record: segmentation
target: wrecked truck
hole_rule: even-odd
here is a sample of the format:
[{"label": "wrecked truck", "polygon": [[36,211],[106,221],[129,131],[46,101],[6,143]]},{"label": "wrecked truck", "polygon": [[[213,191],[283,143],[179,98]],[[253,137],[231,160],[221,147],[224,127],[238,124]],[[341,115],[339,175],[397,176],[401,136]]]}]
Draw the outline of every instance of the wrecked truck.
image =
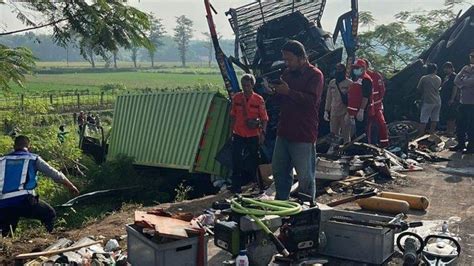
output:
[{"label": "wrecked truck", "polygon": [[390,122],[400,120],[411,120],[418,121],[419,109],[415,103],[417,96],[416,88],[419,80],[425,73],[424,65],[427,63],[434,63],[438,64],[439,76],[444,77],[441,66],[448,61],[452,62],[456,71],[458,71],[464,66],[470,63],[468,56],[470,49],[474,49],[474,6],[471,6],[467,11],[456,19],[452,26],[448,29],[426,50],[418,56],[416,60],[400,71],[387,81],[387,89],[384,101],[386,121]]},{"label": "wrecked truck", "polygon": [[[224,54],[219,45],[216,28],[212,16],[217,14],[209,0],[204,0],[208,23],[215,50],[216,58],[229,96],[233,93],[240,91],[238,79],[235,73],[234,66],[236,66],[245,72],[254,74],[257,79],[255,91],[264,97],[269,117],[265,141],[262,151],[264,156],[268,160],[272,157],[279,112],[279,105],[271,96],[264,93],[264,81],[278,79],[284,70],[285,65],[282,59],[281,48],[288,40],[298,40],[305,46],[309,61],[320,68],[326,79],[332,77],[337,63],[341,62],[344,49],[347,55],[347,61],[352,62],[355,57],[357,32],[358,28],[358,0],[351,0],[351,10],[339,17],[333,36],[322,28],[321,20],[327,0],[303,1],[253,1],[248,4],[235,8],[231,8],[225,13],[235,36],[235,47],[233,56],[228,56]],[[320,133],[324,134],[328,132],[328,125],[323,122],[320,126]],[[336,47],[337,36],[341,36],[344,47]]]}]

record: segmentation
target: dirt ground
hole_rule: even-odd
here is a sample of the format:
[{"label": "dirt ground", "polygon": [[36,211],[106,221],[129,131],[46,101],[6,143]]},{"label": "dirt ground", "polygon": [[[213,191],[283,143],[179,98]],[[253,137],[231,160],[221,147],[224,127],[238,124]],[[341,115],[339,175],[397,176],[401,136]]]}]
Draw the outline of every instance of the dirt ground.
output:
[{"label": "dirt ground", "polygon": [[[460,169],[466,167],[474,167],[474,155],[462,156],[458,153],[445,152],[440,155],[453,159],[449,162],[423,165],[425,171],[408,173],[408,177],[388,186],[386,190],[398,192],[417,194],[427,196],[430,200],[430,206],[426,212],[415,212],[409,213],[409,219],[414,221],[425,220],[446,220],[456,224],[450,230],[460,237],[462,249],[459,265],[473,265],[474,257],[474,188],[473,184],[474,176],[473,172],[462,175],[454,175],[441,172],[436,169],[450,167]],[[46,234],[31,235],[20,239],[2,239],[0,245],[0,265],[10,265],[15,254],[44,249],[61,237],[66,237],[73,240],[77,240],[85,236],[103,236],[105,239],[125,235],[125,224],[133,222],[133,212],[138,209],[137,205],[128,207],[101,220],[83,228],[66,232],[57,232],[50,235]],[[160,208],[169,208],[169,211],[178,211],[191,212],[196,215],[200,214],[203,209],[209,208],[214,201],[230,197],[228,193],[217,195],[180,203],[159,205]],[[228,258],[227,254],[214,246],[211,238],[208,249],[208,255],[209,265],[222,265],[222,261]],[[325,196],[318,198],[318,202],[326,203],[341,196]],[[337,208],[358,209],[356,204],[346,204]],[[126,247],[126,239],[119,244]],[[343,265],[356,265],[353,263],[343,263]]]}]

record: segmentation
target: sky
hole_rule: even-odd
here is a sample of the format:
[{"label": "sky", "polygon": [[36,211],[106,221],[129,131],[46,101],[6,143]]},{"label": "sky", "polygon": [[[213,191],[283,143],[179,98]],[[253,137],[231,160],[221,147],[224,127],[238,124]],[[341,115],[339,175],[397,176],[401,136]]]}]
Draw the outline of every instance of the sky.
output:
[{"label": "sky", "polygon": [[[207,32],[208,30],[203,0],[128,0],[128,4],[133,6],[145,12],[152,12],[158,17],[163,19],[166,30],[171,34],[175,25],[176,16],[185,15],[193,21],[195,30],[194,35],[194,39],[204,39],[202,32]],[[417,11],[434,9],[438,9],[443,7],[444,0],[359,0],[359,10],[372,12],[377,24],[381,24],[388,23],[394,20],[394,15],[401,11]],[[226,39],[233,38],[233,33],[224,12],[231,7],[237,7],[252,2],[252,0],[210,0],[218,13],[214,17],[217,30]],[[326,8],[322,18],[322,27],[327,31],[332,32],[338,17],[342,14],[350,10],[350,0],[327,0]],[[12,7],[7,5],[0,5],[0,31],[13,30],[25,28],[15,17],[12,13]],[[469,4],[463,4],[459,7],[467,11]],[[41,22],[41,16],[36,16],[35,21]],[[468,0],[467,2],[474,4],[474,0]],[[46,34],[47,30],[41,32]]]}]

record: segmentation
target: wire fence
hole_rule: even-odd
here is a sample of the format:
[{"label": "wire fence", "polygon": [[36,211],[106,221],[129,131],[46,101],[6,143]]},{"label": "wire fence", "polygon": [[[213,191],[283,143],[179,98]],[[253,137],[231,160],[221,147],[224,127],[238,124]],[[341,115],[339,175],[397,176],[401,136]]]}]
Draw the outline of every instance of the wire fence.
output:
[{"label": "wire fence", "polygon": [[112,109],[118,94],[102,92],[94,93],[86,92],[88,93],[56,93],[34,94],[13,94],[4,96],[0,96],[0,111],[10,111],[15,110],[28,112],[28,106],[44,106],[48,107],[48,112],[53,113],[64,113],[77,112],[83,110],[105,110]]}]

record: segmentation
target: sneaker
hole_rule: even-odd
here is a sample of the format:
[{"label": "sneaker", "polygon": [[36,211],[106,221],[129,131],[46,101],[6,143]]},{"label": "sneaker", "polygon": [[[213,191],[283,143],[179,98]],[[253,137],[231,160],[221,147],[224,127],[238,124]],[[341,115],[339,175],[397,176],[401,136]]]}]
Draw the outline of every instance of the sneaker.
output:
[{"label": "sneaker", "polygon": [[468,148],[461,153],[465,154],[474,154],[474,147],[468,147]]}]

